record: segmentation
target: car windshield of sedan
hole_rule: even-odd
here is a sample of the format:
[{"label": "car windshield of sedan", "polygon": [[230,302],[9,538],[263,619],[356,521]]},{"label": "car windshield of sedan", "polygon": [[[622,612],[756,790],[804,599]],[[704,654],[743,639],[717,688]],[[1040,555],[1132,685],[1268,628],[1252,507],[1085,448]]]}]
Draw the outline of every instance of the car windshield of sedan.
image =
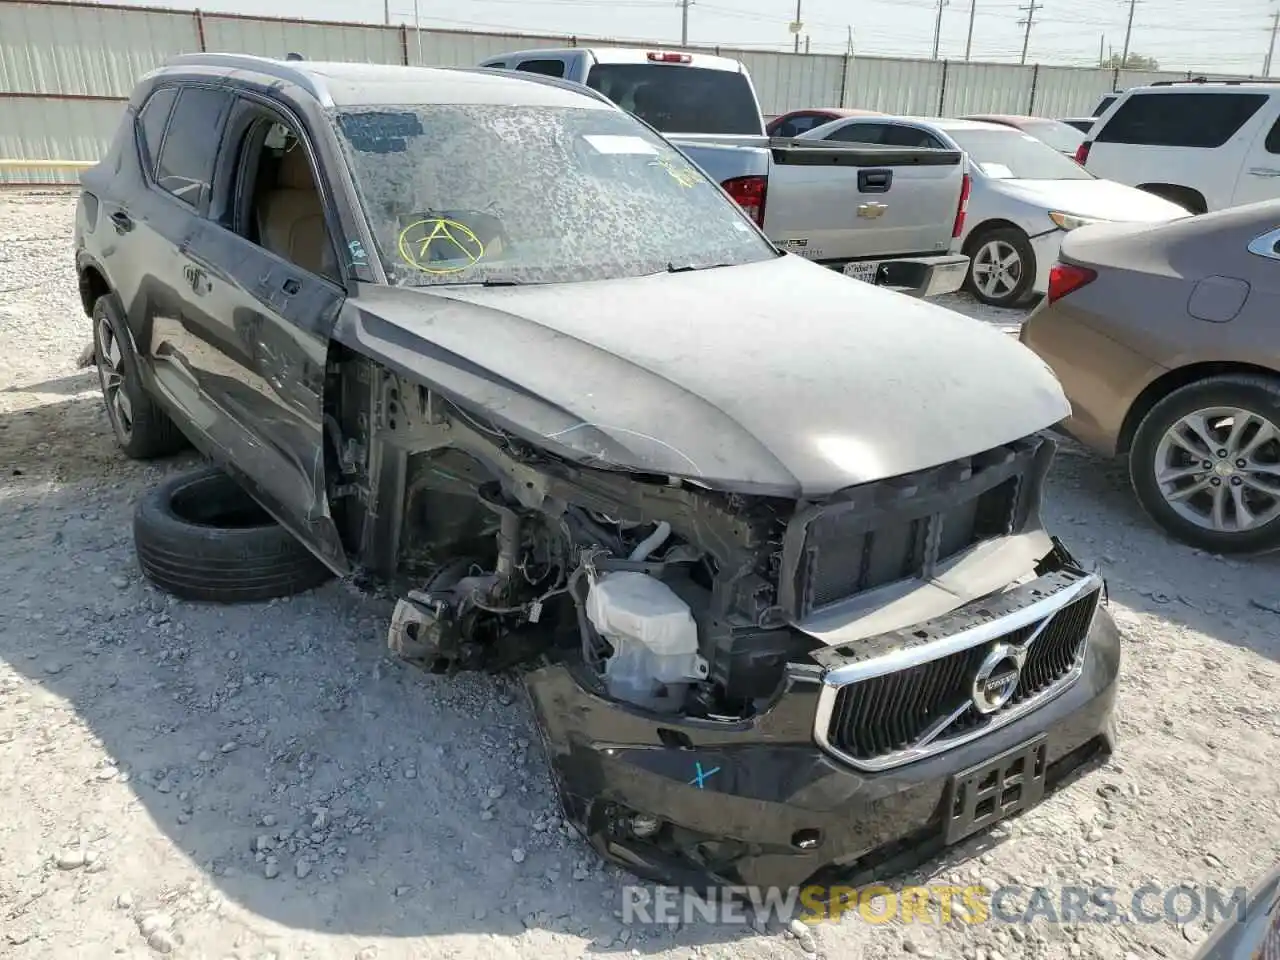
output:
[{"label": "car windshield of sedan", "polygon": [[336,114],[336,127],[389,281],[398,285],[545,283],[615,278],[763,261],[777,255],[737,206],[673,147],[619,110],[463,105],[345,107]]},{"label": "car windshield of sedan", "polygon": [[1014,129],[989,130],[985,129],[946,129],[947,133],[969,157],[972,162],[982,174],[993,179],[1060,180],[1076,180],[1095,179],[1083,167],[1035,137]]}]

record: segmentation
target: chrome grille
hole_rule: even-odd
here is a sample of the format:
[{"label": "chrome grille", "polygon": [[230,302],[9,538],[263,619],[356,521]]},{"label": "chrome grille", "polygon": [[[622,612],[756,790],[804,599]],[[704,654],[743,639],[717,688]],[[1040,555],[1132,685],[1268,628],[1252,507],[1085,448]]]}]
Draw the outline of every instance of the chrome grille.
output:
[{"label": "chrome grille", "polygon": [[[1070,685],[1083,667],[1088,633],[1099,599],[1101,583],[1096,576],[1081,576],[1058,591],[958,635],[926,643],[913,650],[897,651],[828,672],[821,698],[816,735],[820,744],[852,765],[867,770],[883,770],[917,760],[980,736],[1029,712]],[[1024,656],[1013,692],[1002,705],[985,715],[977,709],[974,688],[979,669],[998,644]]]}]

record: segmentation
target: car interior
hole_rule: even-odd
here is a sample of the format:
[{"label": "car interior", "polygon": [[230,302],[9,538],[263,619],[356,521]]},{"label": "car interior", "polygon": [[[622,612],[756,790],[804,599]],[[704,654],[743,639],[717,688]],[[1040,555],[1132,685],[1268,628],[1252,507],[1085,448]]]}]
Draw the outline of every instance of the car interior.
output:
[{"label": "car interior", "polygon": [[249,209],[242,211],[240,232],[253,242],[309,272],[335,281],[339,279],[334,249],[329,237],[322,200],[316,185],[306,149],[294,133],[281,123],[259,124],[246,135],[242,176],[247,178],[241,195],[249,198]]}]

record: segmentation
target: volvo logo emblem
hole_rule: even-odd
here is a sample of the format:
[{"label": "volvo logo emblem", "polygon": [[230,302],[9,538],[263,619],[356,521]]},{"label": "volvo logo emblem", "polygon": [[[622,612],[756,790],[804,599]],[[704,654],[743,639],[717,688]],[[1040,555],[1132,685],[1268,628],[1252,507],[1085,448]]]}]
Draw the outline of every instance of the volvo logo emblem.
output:
[{"label": "volvo logo emblem", "polygon": [[991,648],[974,674],[971,689],[971,697],[974,707],[980,714],[987,715],[994,713],[1006,705],[1015,694],[1026,657],[1026,648],[999,642]]}]

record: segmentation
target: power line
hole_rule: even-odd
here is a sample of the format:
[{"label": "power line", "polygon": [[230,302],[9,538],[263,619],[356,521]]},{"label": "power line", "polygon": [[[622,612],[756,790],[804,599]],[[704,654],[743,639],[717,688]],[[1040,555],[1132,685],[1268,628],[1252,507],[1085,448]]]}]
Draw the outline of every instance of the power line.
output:
[{"label": "power line", "polygon": [[1037,5],[1036,0],[1029,0],[1029,5],[1026,7],[1018,7],[1019,11],[1025,11],[1027,15],[1025,19],[1018,21],[1019,25],[1025,25],[1025,29],[1021,54],[1020,63],[1025,65],[1029,43],[1029,38],[1034,18],[1034,14],[1038,7],[1042,8],[1042,4]]}]

